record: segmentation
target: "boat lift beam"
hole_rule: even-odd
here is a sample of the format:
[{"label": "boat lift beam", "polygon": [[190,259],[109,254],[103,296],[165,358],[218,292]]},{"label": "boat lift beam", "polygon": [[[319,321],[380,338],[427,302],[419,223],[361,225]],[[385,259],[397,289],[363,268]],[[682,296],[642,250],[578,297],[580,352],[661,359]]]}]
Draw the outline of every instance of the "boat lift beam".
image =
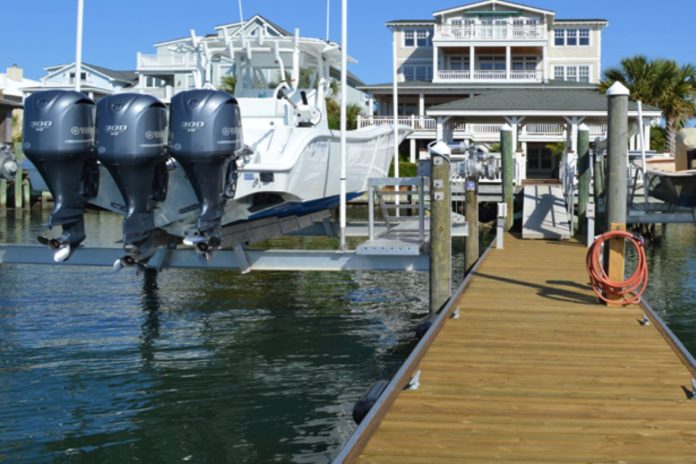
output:
[{"label": "boat lift beam", "polygon": [[[249,271],[429,271],[429,255],[365,255],[352,251],[314,250],[244,250],[245,259],[240,260],[233,250],[220,250],[215,253],[209,263],[202,263],[196,251],[189,249],[173,249],[161,248],[150,260],[147,267],[154,270],[173,269],[193,269]],[[54,263],[52,251],[44,246],[28,245],[0,244],[0,264],[17,265],[45,265],[111,267],[116,260],[122,257],[124,253],[122,248],[81,247],[77,249],[67,262]]]}]

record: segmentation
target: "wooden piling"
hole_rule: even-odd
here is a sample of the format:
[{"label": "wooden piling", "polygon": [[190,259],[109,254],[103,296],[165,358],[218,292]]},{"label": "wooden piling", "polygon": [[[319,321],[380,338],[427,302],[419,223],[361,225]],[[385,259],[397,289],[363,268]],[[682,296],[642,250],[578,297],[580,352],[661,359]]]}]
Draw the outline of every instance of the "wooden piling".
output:
[{"label": "wooden piling", "polygon": [[[627,88],[618,81],[607,91],[608,101],[608,126],[607,155],[608,161],[607,174],[607,224],[612,231],[626,229],[627,206],[627,184],[628,180],[627,167],[628,145],[628,102],[629,92]],[[608,276],[612,281],[619,282],[625,280],[625,244],[623,239],[614,239],[609,243]],[[611,301],[617,301],[609,305],[620,305],[618,296],[607,295]]]},{"label": "wooden piling", "polygon": [[22,165],[23,157],[23,153],[21,148],[21,144],[15,144],[14,149],[17,160],[18,167],[15,175],[14,190],[14,206],[16,210],[20,210],[23,206],[23,172]]},{"label": "wooden piling", "polygon": [[513,203],[514,191],[514,162],[513,151],[514,153],[512,127],[506,124],[502,128],[500,133],[501,155],[501,165],[502,176],[501,174],[503,200],[507,206],[506,226],[505,228],[507,232],[512,228],[514,215]]},{"label": "wooden piling", "polygon": [[579,127],[578,134],[578,159],[577,163],[579,180],[578,191],[578,232],[585,233],[587,226],[587,205],[589,200],[591,167],[591,161],[589,145],[590,137],[589,129],[584,123]]},{"label": "wooden piling", "polygon": [[451,203],[450,180],[450,161],[448,156],[431,150],[431,175],[430,202],[431,206],[430,229],[430,313],[436,313],[447,301],[451,295]]},{"label": "wooden piling", "polygon": [[478,183],[476,178],[469,178],[466,180],[465,203],[465,213],[468,229],[468,233],[466,241],[465,272],[469,272],[477,261],[479,256],[479,225],[478,202]]}]

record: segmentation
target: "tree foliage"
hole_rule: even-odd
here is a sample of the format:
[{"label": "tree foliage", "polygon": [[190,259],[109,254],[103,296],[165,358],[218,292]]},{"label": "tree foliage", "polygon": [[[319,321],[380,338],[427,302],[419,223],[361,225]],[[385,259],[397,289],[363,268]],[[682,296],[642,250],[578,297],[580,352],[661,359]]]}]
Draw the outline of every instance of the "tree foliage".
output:
[{"label": "tree foliage", "polygon": [[[340,104],[332,98],[326,98],[327,119],[328,125],[330,129],[336,130],[340,130]],[[357,129],[357,118],[361,111],[361,107],[356,104],[348,104],[346,109],[347,123],[347,130],[353,130]]]},{"label": "tree foliage", "polygon": [[223,78],[219,89],[223,91],[225,91],[231,94],[234,94],[237,82],[237,80],[236,76],[232,75],[228,75]]},{"label": "tree foliage", "polygon": [[600,84],[599,89],[604,92],[616,82],[620,81],[630,90],[632,99],[660,108],[666,121],[666,149],[674,154],[676,147],[676,131],[685,125],[688,120],[696,116],[696,67],[690,64],[679,65],[676,61],[665,59],[650,59],[641,55],[623,59],[618,66],[607,69],[604,73],[604,78]]}]

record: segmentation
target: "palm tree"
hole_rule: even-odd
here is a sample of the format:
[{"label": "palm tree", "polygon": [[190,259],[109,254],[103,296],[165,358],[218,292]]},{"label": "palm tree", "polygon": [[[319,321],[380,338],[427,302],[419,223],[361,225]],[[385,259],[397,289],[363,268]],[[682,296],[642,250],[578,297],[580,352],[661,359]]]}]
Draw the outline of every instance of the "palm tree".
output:
[{"label": "palm tree", "polygon": [[604,78],[599,87],[604,93],[614,82],[619,81],[629,88],[633,100],[640,100],[647,104],[658,107],[662,110],[666,123],[666,148],[674,155],[676,148],[676,132],[689,119],[696,116],[696,68],[690,64],[681,66],[672,60],[662,59],[649,59],[644,56],[640,55],[623,59],[617,67],[607,69],[604,73]]}]

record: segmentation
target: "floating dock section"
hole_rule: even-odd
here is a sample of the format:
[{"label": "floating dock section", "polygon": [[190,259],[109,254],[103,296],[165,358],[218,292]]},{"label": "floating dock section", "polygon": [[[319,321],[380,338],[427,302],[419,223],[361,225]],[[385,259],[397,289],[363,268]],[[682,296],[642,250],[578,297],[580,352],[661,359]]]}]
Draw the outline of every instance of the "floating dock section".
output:
[{"label": "floating dock section", "polygon": [[[599,305],[588,284],[584,264],[586,248],[575,241],[522,240],[506,234],[504,249],[490,249],[407,360],[335,462],[386,463],[474,463],[507,462],[521,463],[616,462],[647,463],[696,461],[696,400],[690,400],[695,362],[648,305],[616,308]],[[418,389],[406,388],[420,371]]]}]

